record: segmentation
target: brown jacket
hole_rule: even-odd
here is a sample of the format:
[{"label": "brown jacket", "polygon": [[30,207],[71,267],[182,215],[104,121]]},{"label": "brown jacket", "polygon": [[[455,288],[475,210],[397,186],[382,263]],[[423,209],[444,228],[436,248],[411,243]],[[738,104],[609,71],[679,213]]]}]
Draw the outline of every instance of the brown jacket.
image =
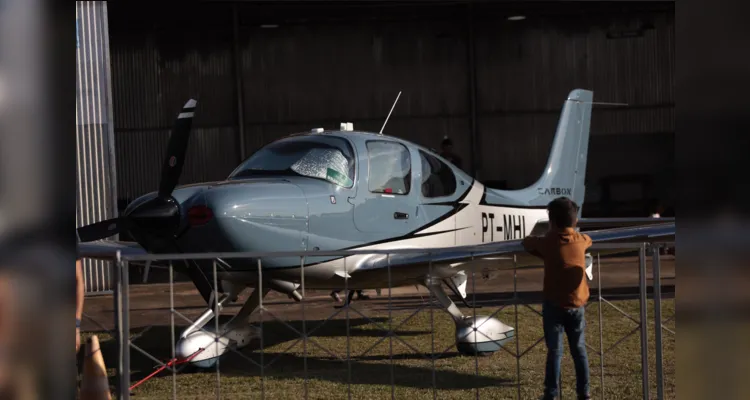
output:
[{"label": "brown jacket", "polygon": [[577,232],[572,228],[567,228],[561,231],[551,231],[542,237],[526,237],[523,241],[524,248],[530,253],[544,259],[544,299],[565,308],[577,308],[585,305],[589,297],[589,289],[585,273],[585,252],[592,244],[592,240],[588,235]]}]

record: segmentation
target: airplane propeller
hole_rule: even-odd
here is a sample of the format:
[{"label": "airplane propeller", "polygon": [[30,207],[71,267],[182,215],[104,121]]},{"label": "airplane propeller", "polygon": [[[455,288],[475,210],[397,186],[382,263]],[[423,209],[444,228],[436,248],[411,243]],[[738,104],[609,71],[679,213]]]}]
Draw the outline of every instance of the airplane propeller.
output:
[{"label": "airplane propeller", "polygon": [[[195,109],[197,104],[196,100],[190,99],[183,107],[175,123],[168,145],[162,168],[162,173],[157,196],[135,207],[120,217],[91,224],[78,229],[79,239],[82,242],[96,241],[127,230],[145,249],[182,252],[176,241],[176,236],[185,232],[180,232],[181,219],[179,203],[171,196],[178,183],[183,167]],[[188,262],[184,259],[184,265],[175,264],[178,271],[183,272],[193,281],[207,304],[214,289],[210,279],[198,268],[190,268]],[[223,292],[220,284],[219,290]]]},{"label": "airplane propeller", "polygon": [[97,222],[77,229],[80,242],[88,242],[115,235],[121,231],[121,225],[122,223],[120,217]]},{"label": "airplane propeller", "polygon": [[135,236],[161,237],[175,234],[180,225],[181,218],[178,202],[171,196],[178,183],[183,167],[195,109],[197,101],[191,98],[183,107],[176,121],[168,143],[166,155],[162,167],[162,173],[157,197],[147,201],[120,217],[97,222],[77,229],[81,243],[102,239],[117,234],[126,230]]}]

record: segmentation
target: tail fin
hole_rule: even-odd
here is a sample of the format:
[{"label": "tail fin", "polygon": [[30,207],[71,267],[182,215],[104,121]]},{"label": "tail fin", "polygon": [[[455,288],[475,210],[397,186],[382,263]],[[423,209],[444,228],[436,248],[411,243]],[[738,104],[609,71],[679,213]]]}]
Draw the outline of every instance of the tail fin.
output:
[{"label": "tail fin", "polygon": [[541,177],[533,184],[525,189],[515,190],[502,190],[488,189],[486,201],[490,203],[524,206],[545,206],[553,199],[562,196],[568,197],[582,207],[585,195],[585,182],[593,92],[581,89],[574,89],[569,94],[564,104],[552,145],[549,158]]},{"label": "tail fin", "polygon": [[536,191],[536,196],[530,200],[530,205],[545,205],[554,198],[561,196],[565,196],[571,199],[581,206],[584,200],[585,190],[585,181],[590,129],[593,92],[576,88],[568,96],[564,104],[551,149],[549,158],[542,175],[529,189]]}]

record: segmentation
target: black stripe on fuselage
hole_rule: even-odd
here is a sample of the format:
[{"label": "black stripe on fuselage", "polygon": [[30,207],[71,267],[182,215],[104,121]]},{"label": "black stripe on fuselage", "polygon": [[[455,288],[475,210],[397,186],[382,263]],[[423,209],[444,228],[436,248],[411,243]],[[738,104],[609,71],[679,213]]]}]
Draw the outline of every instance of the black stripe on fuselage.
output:
[{"label": "black stripe on fuselage", "polygon": [[[392,237],[380,240],[365,243],[345,248],[339,249],[340,251],[354,250],[385,243],[401,241],[457,231],[467,228],[460,228],[441,231],[423,233],[423,231],[442,222],[455,215],[469,205],[468,203],[461,203],[468,195],[474,186],[470,184],[457,200],[451,202],[431,203],[426,203],[423,205],[440,205],[453,207],[450,211],[422,226],[410,232],[399,237]],[[305,264],[305,266],[312,266],[338,260],[346,257],[335,257],[328,260],[309,264]],[[299,268],[298,264],[293,266],[273,267],[274,270],[294,268]]]},{"label": "black stripe on fuselage", "polygon": [[[342,251],[360,249],[367,246],[371,246],[386,243],[425,237],[441,234],[454,232],[466,229],[469,227],[464,227],[462,228],[458,228],[439,231],[422,233],[414,233],[408,236],[405,235],[398,238],[390,238],[361,245],[339,249]],[[347,256],[338,256],[327,260],[313,263],[304,264],[305,267],[309,267],[342,259]],[[268,269],[270,270],[275,270],[295,268],[299,268],[301,266],[296,264],[291,266],[277,266]]]},{"label": "black stripe on fuselage", "polygon": [[418,228],[413,231],[399,237],[393,237],[350,247],[341,250],[351,250],[374,245],[395,241],[407,240],[415,237],[426,236],[433,233],[427,233],[421,234],[419,233],[446,220],[459,212],[469,204],[462,204],[457,202],[457,203],[451,205],[453,208],[445,214]]},{"label": "black stripe on fuselage", "polygon": [[[339,249],[343,251],[350,250],[356,250],[385,243],[402,241],[417,238],[458,231],[468,228],[468,227],[432,232],[424,232],[425,230],[442,222],[455,215],[467,207],[469,203],[460,203],[466,198],[473,188],[473,184],[468,187],[457,200],[450,202],[424,203],[423,205],[448,206],[453,208],[441,216],[418,228],[410,232],[399,237],[393,237]],[[490,204],[486,202],[487,188],[484,186],[484,192],[479,205],[498,207],[503,207],[521,209],[542,209],[547,208],[544,206],[525,206],[494,204]],[[306,267],[332,262],[346,257],[341,256],[318,262],[305,264]],[[277,270],[295,268],[299,268],[299,264],[290,266],[278,266],[270,269]]]},{"label": "black stripe on fuselage", "polygon": [[469,194],[473,186],[469,186],[461,195],[458,199],[452,202],[431,203],[427,203],[423,205],[441,205],[453,207],[452,209],[441,216],[429,222],[406,234],[399,237],[393,237],[380,240],[357,245],[341,249],[342,250],[352,250],[389,242],[405,240],[417,237],[430,235],[434,233],[420,235],[419,233],[427,229],[440,223],[453,216],[468,206],[466,203],[461,203]]}]

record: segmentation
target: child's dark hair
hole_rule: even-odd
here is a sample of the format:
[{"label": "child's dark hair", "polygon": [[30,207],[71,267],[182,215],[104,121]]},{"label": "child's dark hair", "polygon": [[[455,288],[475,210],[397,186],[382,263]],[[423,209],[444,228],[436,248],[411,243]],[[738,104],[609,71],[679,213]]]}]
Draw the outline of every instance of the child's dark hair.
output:
[{"label": "child's dark hair", "polygon": [[550,202],[547,207],[550,221],[555,224],[556,227],[561,228],[566,228],[573,227],[574,223],[576,220],[579,207],[575,202],[565,197],[559,197]]}]

